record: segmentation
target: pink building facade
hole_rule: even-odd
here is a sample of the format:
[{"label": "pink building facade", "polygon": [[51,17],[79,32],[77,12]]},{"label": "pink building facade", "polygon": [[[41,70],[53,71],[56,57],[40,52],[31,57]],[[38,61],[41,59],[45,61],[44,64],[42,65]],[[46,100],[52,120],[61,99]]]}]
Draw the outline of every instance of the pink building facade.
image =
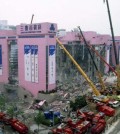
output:
[{"label": "pink building facade", "polygon": [[[106,62],[112,66],[116,66],[115,63],[115,56],[113,47],[112,42],[112,37],[109,35],[105,35],[99,34],[93,31],[85,31],[87,32],[83,32],[85,38],[89,45],[93,45],[96,46],[96,50],[97,50],[97,46],[99,47],[104,46],[105,48],[105,56],[104,58]],[[82,38],[81,42],[79,37],[81,37],[79,31],[73,31],[71,32],[66,32],[64,35],[66,36],[60,36],[59,38],[64,45],[67,44],[69,44],[69,42],[73,42],[74,45],[74,42],[78,42],[80,41],[83,45],[84,43],[82,37],[81,40]],[[120,36],[116,36],[115,39],[116,49],[119,63],[120,65]],[[105,68],[104,71],[106,74],[109,70],[109,67],[105,64]],[[100,51],[100,48],[99,49]]]},{"label": "pink building facade", "polygon": [[20,86],[31,92],[36,97],[39,91],[44,91],[44,92],[52,90],[56,88],[56,61],[55,63],[56,38],[57,24],[51,23],[37,23],[35,24],[22,24],[16,27],[16,30],[12,31],[14,30],[4,31],[6,30],[0,31],[0,82],[7,83],[12,79],[18,81],[19,86]]}]

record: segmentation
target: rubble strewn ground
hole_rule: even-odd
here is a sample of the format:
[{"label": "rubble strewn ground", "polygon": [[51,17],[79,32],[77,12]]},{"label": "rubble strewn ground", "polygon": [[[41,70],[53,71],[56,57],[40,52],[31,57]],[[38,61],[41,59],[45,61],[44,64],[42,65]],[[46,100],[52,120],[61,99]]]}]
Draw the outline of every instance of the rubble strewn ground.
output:
[{"label": "rubble strewn ground", "polygon": [[[5,89],[5,85],[1,83],[0,86],[0,93],[5,95],[7,99],[7,102],[6,107],[7,107],[11,104],[16,105],[17,109],[23,111],[24,111],[24,116],[20,116],[20,114],[17,118],[28,126],[29,126],[30,130],[34,131],[34,129],[37,129],[37,125],[35,123],[33,118],[37,111],[38,110],[32,109],[29,108],[33,105],[33,103],[36,98],[35,98],[28,92],[23,88],[19,87],[15,86],[17,87],[12,91],[9,91]],[[68,108],[66,111],[66,107],[70,105],[68,105],[70,100],[74,100],[74,99],[76,96],[84,94],[88,90],[81,91],[79,86],[79,82],[78,84],[75,82],[69,84],[68,82],[62,83],[62,82],[57,85],[57,92],[49,94],[45,94],[39,93],[37,99],[39,100],[43,100],[45,99],[48,104],[47,107],[44,107],[44,110],[54,109],[52,110],[56,111],[60,111],[63,115],[67,116],[67,115],[69,111]],[[47,134],[49,130],[49,127],[47,131],[45,126],[41,126],[40,134],[45,133],[43,134]],[[8,131],[9,133],[10,131],[10,130]],[[7,132],[6,130],[6,134],[7,134]],[[12,134],[12,130],[11,133]]]},{"label": "rubble strewn ground", "polygon": [[[7,102],[6,107],[7,107],[12,104],[16,105],[17,109],[23,111],[24,113],[22,116],[20,115],[17,116],[17,118],[28,126],[31,131],[31,134],[33,133],[35,134],[34,131],[35,130],[38,128],[34,121],[34,117],[38,111],[39,110],[35,110],[35,108],[31,108],[33,105],[35,101],[35,99],[40,100],[46,100],[47,104],[45,107],[42,107],[43,110],[49,110],[51,109],[55,111],[60,111],[61,114],[67,117],[69,113],[70,109],[71,110],[69,106],[69,101],[72,100],[74,101],[77,96],[82,95],[88,94],[88,92],[91,93],[91,90],[89,90],[89,87],[84,80],[81,83],[75,79],[73,79],[72,82],[66,81],[64,83],[62,82],[58,82],[57,85],[57,90],[55,93],[47,94],[39,93],[37,98],[35,98],[26,90],[20,87],[16,87],[15,90],[9,92],[5,89],[4,84],[1,83],[0,86],[0,93],[7,97]],[[51,127],[47,127],[43,125],[40,125],[40,130],[39,134],[48,134],[49,129],[51,129]],[[95,109],[95,104],[91,105],[88,100],[88,107],[84,108],[87,110],[91,110]],[[9,134],[9,132],[13,133],[14,134],[14,133],[11,129],[7,127],[6,130],[6,134]]]}]

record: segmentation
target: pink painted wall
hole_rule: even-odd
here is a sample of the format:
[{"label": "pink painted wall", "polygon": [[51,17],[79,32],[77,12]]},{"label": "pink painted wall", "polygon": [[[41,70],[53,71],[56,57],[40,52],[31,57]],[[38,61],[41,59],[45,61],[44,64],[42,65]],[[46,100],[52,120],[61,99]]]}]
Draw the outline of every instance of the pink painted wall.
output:
[{"label": "pink painted wall", "polygon": [[[37,96],[39,90],[40,91],[46,91],[46,46],[52,45],[56,45],[55,33],[51,33],[51,31],[49,30],[51,23],[40,23],[41,25],[41,29],[39,34],[38,31],[33,31],[37,33],[24,33],[23,27],[24,27],[24,25],[18,26],[17,27],[17,34],[21,36],[31,36],[36,35],[34,36],[41,35],[45,35],[45,37],[43,38],[18,38],[18,49],[19,51],[18,56],[19,64],[18,62],[19,78],[19,85],[25,88],[25,89],[30,91],[33,95]],[[38,68],[39,68],[38,72],[39,78],[38,83],[28,82],[30,81],[25,81],[25,77],[24,62],[24,45],[38,45]],[[49,91],[56,88],[56,83],[52,84],[48,84],[48,91]],[[54,38],[50,38],[49,35],[54,35]],[[55,29],[57,29],[57,25],[55,23]],[[22,31],[20,26],[23,26],[22,28]]]},{"label": "pink painted wall", "polygon": [[[17,38],[12,38],[17,41],[18,49],[18,69],[19,85],[29,91],[35,96],[37,96],[39,90],[40,91],[46,91],[46,46],[52,45],[56,45],[56,39],[55,35],[57,30],[57,24],[53,23],[45,22],[45,23],[27,24],[22,24],[18,26],[17,25],[17,30],[1,30],[0,33],[0,37],[6,37],[3,39],[0,38],[0,45],[2,45],[2,57],[3,73],[4,74],[0,75],[0,82],[8,83],[9,72],[9,68],[8,61],[9,60],[8,53],[8,46],[11,40],[13,39],[9,38],[8,39],[9,35],[11,37],[15,36]],[[25,73],[24,66],[25,68],[24,61],[24,45],[38,45],[38,75],[39,79],[38,83],[28,82],[30,81],[25,81]],[[48,84],[48,91],[56,88],[56,83],[52,84]],[[34,25],[41,25],[41,27],[39,30],[34,29]],[[32,26],[32,30],[30,29],[27,30],[29,31],[25,31],[25,26],[28,25],[28,27]],[[33,36],[46,36],[42,38],[30,38]],[[54,25],[54,28],[52,29],[51,30],[51,25]],[[19,36],[21,36],[24,38],[19,38]],[[49,37],[50,35],[54,37]],[[29,36],[27,39],[26,36]]]},{"label": "pink painted wall", "polygon": [[16,31],[12,30],[0,30],[0,37],[5,37],[5,39],[0,39],[0,44],[2,47],[2,59],[3,71],[1,76],[0,74],[0,82],[7,83],[8,83],[8,81],[9,71],[8,73],[9,69],[8,60],[9,60],[8,53],[8,42],[9,44],[8,36],[15,36],[16,35]]},{"label": "pink painted wall", "polygon": [[5,37],[12,36],[16,36],[16,31],[14,30],[0,30],[0,36],[7,36]]},{"label": "pink painted wall", "polygon": [[[36,96],[39,90],[40,91],[46,91],[46,46],[48,45],[55,44],[56,42],[55,38],[54,40],[50,40],[45,38],[40,38],[38,39],[18,39],[18,46],[19,52],[18,57],[19,61],[18,65],[19,69],[18,68],[19,72],[19,85],[30,91],[32,94]],[[39,63],[38,61],[39,71],[38,71],[39,73],[39,81],[38,83],[34,83],[26,81],[25,82],[24,61],[24,45],[27,45],[25,44],[34,45],[38,45],[38,57],[39,55],[38,59]],[[55,88],[56,86],[56,84],[51,84],[49,85],[48,86],[48,90],[51,90]]]},{"label": "pink painted wall", "polygon": [[101,35],[100,34],[96,35],[96,36],[91,38],[90,43],[91,44],[99,45],[104,44],[108,45],[107,44],[109,45],[109,40],[111,39],[110,35]]},{"label": "pink painted wall", "polygon": [[[18,62],[19,78],[19,85],[23,87],[28,90],[35,95],[37,95],[38,91],[43,90],[47,89],[46,88],[46,74],[45,76],[46,72],[46,56],[45,51],[46,53],[45,47],[46,42],[45,38],[41,39],[18,39],[18,49],[19,51],[18,56],[19,64]],[[38,73],[39,71],[39,83],[34,83],[26,81],[25,80],[24,59],[24,45],[28,45],[26,44],[31,45],[38,45],[38,57],[39,55],[38,60],[39,62],[38,63],[39,69]]]}]

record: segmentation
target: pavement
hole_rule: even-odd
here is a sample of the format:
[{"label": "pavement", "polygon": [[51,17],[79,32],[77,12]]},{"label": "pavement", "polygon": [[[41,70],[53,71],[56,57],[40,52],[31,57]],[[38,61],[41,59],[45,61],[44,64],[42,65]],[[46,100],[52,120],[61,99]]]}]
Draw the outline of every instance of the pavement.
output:
[{"label": "pavement", "polygon": [[104,133],[106,134],[120,134],[120,120],[117,120],[116,122],[112,124],[112,126],[108,129],[109,130]]},{"label": "pavement", "polygon": [[[27,110],[28,110],[28,107],[30,103],[31,104],[32,104],[32,103],[34,99],[31,95],[30,93],[23,89],[18,89],[18,98],[19,98],[22,100],[19,102],[23,101],[23,104],[20,104],[22,109]],[[48,133],[50,129],[51,128],[48,128],[42,125],[39,126],[39,131],[38,133],[33,131],[38,129],[38,126],[34,123],[31,121],[28,121],[28,125],[29,123],[33,123],[34,124],[29,125],[30,130],[35,133],[30,133],[32,134],[48,134]],[[120,134],[119,132],[120,130],[119,131],[120,125],[120,121],[117,122],[112,125],[113,126],[109,128],[108,131],[105,132],[105,134]],[[46,101],[51,102],[57,98],[58,98],[57,94],[51,94],[51,96],[50,96],[46,94],[42,95],[44,94],[39,94],[38,98],[43,99],[45,98],[49,100]],[[77,95],[78,93],[79,95],[84,93],[85,94],[89,92],[89,90],[83,90],[83,93],[82,90],[78,89],[79,93],[77,91]],[[16,134],[15,132],[11,132],[11,131],[12,130],[8,131],[5,133],[3,134]],[[26,101],[29,102],[29,104],[25,104],[24,99],[25,99],[24,96],[27,95]],[[1,91],[5,91],[2,89],[4,89],[4,85],[3,87],[0,86]],[[11,96],[10,100],[15,97],[13,96]],[[110,81],[111,79],[109,80],[108,78],[107,81]],[[75,93],[72,93],[72,96],[74,96],[73,94]],[[83,88],[86,89],[86,86]],[[33,112],[31,115],[33,116]],[[70,92],[70,89],[69,90]]]},{"label": "pavement", "polygon": [[[119,120],[117,121],[115,123],[114,122],[110,128],[109,126],[109,129],[102,134],[120,134],[120,120]],[[37,134],[48,134],[48,133],[50,129],[46,129],[46,128],[40,126],[39,129],[39,133],[34,133]],[[31,127],[32,130],[34,130],[38,129],[38,126],[35,124],[34,123]]]},{"label": "pavement", "polygon": [[[39,132],[37,133],[37,132],[34,134],[48,134],[48,133],[50,130],[50,129],[40,125],[39,128]],[[38,131],[38,126],[36,124],[32,124],[34,125],[30,126],[30,130],[33,132],[35,132],[37,129]]]}]

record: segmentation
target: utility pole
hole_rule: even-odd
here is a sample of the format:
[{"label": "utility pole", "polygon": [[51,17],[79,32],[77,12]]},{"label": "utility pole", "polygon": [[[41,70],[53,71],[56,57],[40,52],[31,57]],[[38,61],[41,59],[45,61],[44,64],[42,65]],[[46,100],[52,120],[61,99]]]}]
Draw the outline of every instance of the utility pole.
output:
[{"label": "utility pole", "polygon": [[117,65],[119,64],[118,61],[116,48],[115,41],[113,28],[112,23],[111,15],[109,5],[108,0],[104,0],[104,4],[106,1],[108,13],[110,26],[111,30],[112,38],[114,51],[115,57],[116,66]]}]

